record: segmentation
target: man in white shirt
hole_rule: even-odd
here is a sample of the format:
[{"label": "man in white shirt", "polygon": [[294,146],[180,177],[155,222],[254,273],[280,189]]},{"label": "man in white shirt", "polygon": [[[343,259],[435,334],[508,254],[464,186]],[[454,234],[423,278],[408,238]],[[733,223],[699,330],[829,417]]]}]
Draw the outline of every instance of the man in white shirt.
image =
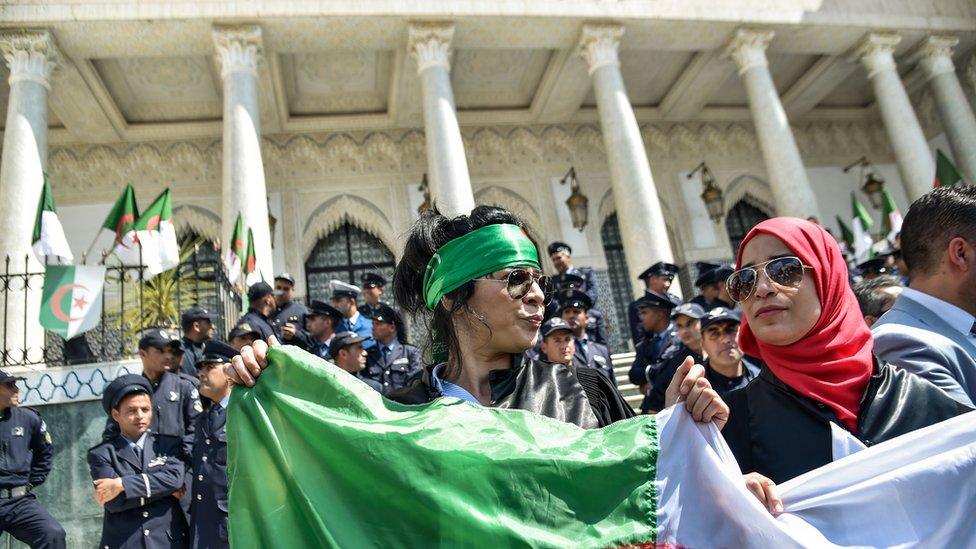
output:
[{"label": "man in white shirt", "polygon": [[911,272],[910,287],[904,289],[892,308],[874,324],[875,352],[880,359],[912,372],[932,382],[956,400],[969,406],[976,402],[976,186],[964,186],[957,188],[940,188],[930,192],[914,202],[905,217],[901,234],[901,253]]}]

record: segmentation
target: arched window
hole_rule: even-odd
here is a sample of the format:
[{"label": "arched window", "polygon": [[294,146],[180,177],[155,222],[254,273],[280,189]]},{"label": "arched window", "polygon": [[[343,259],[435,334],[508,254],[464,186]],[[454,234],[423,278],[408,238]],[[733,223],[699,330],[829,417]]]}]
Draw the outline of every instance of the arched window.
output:
[{"label": "arched window", "polygon": [[608,335],[610,348],[616,352],[624,350],[630,340],[627,322],[627,306],[632,301],[633,296],[627,261],[624,251],[616,214],[611,214],[604,222],[601,228],[601,237],[608,268],[609,287],[612,304],[607,303],[606,297],[608,293],[603,288],[597,308],[603,312],[610,331]]},{"label": "arched window", "polygon": [[762,221],[769,219],[769,215],[759,208],[744,199],[739,201],[728,211],[725,222],[733,256],[737,255],[738,246],[751,228]]},{"label": "arched window", "polygon": [[[323,300],[327,301],[330,297],[329,280],[336,279],[360,286],[362,273],[369,271],[377,272],[391,282],[394,269],[394,255],[378,238],[348,223],[347,222],[325,237],[319,240],[306,261],[305,268],[308,299]],[[384,296],[388,301],[392,296]]]}]

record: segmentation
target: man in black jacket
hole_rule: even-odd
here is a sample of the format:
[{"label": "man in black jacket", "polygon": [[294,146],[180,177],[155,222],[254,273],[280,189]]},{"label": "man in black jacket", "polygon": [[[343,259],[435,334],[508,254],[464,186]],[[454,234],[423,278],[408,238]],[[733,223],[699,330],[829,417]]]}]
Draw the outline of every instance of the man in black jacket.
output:
[{"label": "man in black jacket", "polygon": [[309,351],[313,345],[308,333],[305,328],[305,318],[308,311],[304,304],[294,300],[294,292],[295,280],[288,272],[282,272],[274,278],[274,294],[276,309],[270,317],[270,323],[283,343],[297,346]]},{"label": "man in black jacket", "polygon": [[201,355],[204,342],[212,338],[214,329],[209,311],[199,306],[192,306],[182,312],[181,317],[183,356],[179,371],[189,376],[196,377],[197,373],[195,365]]},{"label": "man in black jacket", "polygon": [[257,332],[261,340],[267,340],[272,334],[281,339],[281,335],[272,327],[272,317],[277,309],[273,288],[264,281],[253,283],[248,289],[247,295],[249,306],[248,310],[239,320],[236,325],[247,324],[251,330]]},{"label": "man in black jacket", "polygon": [[575,338],[575,349],[572,363],[578,367],[587,367],[597,369],[615,386],[616,385],[612,362],[608,348],[599,342],[591,340],[587,332],[588,317],[591,305],[588,295],[578,290],[568,290],[557,295],[561,308],[560,316],[570,327]]}]

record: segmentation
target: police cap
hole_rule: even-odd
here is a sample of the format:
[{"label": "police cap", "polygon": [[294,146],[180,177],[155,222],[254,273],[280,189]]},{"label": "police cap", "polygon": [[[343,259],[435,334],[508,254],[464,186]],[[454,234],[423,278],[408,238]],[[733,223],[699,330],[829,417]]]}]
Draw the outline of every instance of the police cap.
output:
[{"label": "police cap", "polygon": [[556,298],[560,306],[560,311],[567,308],[580,308],[588,311],[592,306],[592,301],[588,295],[584,292],[576,289],[570,289],[560,292],[556,297]]},{"label": "police cap", "polygon": [[665,262],[659,261],[646,269],[638,275],[638,278],[642,280],[652,276],[674,276],[680,271],[680,267],[674,264]]},{"label": "police cap", "polygon": [[144,376],[136,374],[125,374],[115,379],[104,389],[102,399],[102,404],[104,411],[111,416],[111,410],[117,408],[124,397],[133,393],[140,392],[152,396],[152,387],[149,381]]},{"label": "police cap", "polygon": [[373,338],[366,336],[361,336],[356,333],[357,332],[348,331],[335,334],[329,345],[329,355],[334,358],[337,357],[339,351],[343,348],[350,345],[368,340]]}]

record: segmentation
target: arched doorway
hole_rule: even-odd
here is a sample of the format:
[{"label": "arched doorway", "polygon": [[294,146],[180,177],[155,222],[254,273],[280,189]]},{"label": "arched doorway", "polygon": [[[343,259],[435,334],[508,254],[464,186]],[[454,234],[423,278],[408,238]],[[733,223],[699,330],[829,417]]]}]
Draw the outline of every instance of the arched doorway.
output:
[{"label": "arched doorway", "polygon": [[[633,292],[628,267],[616,214],[608,215],[601,228],[601,237],[607,265],[607,277],[609,281],[609,293],[605,289],[601,293],[598,307],[604,314],[608,325],[610,349],[614,352],[619,352],[626,349],[630,340],[627,322],[627,306],[633,298]],[[612,303],[607,303],[607,297],[611,298]]]},{"label": "arched doorway", "polygon": [[364,272],[371,271],[379,273],[389,281],[392,280],[395,263],[393,254],[380,239],[354,226],[347,222],[318,241],[307,259],[305,266],[307,294],[309,300],[329,300],[329,280],[337,279],[357,285],[361,285],[361,277]]},{"label": "arched doorway", "polygon": [[758,207],[751,203],[746,199],[741,199],[727,212],[725,223],[733,257],[736,255],[739,245],[749,231],[754,226],[770,217],[767,213]]}]

